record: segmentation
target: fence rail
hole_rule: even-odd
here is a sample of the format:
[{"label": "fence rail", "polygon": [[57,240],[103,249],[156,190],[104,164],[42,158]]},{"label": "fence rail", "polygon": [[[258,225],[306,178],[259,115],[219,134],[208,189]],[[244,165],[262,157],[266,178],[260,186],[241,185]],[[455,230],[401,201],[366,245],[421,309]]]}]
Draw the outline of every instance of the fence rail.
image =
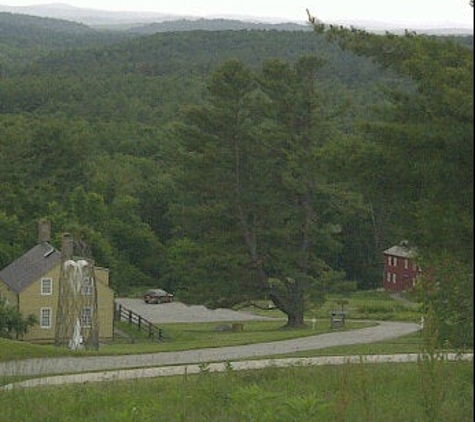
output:
[{"label": "fence rail", "polygon": [[162,341],[163,337],[162,329],[153,324],[153,323],[132,310],[126,308],[120,304],[116,304],[115,311],[115,320],[128,322],[129,324],[137,326],[138,331],[146,331],[149,338],[155,338]]}]

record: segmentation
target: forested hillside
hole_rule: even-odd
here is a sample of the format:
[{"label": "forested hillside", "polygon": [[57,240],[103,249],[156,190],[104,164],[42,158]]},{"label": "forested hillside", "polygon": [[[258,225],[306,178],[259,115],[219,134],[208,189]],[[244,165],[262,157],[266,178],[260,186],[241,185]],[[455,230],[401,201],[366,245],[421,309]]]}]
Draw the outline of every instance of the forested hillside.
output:
[{"label": "forested hillside", "polygon": [[[359,45],[332,41],[326,34],[301,31],[206,31],[174,32],[132,37],[123,33],[101,33],[79,25],[23,18],[2,27],[1,39],[3,76],[0,85],[0,266],[4,266],[35,242],[37,219],[50,218],[56,238],[65,230],[88,243],[97,262],[111,268],[112,285],[122,295],[135,286],[162,286],[175,292],[182,300],[225,304],[268,295],[284,310],[283,292],[291,285],[298,299],[321,298],[321,292],[349,287],[354,280],[360,288],[380,286],[381,250],[406,238],[430,244],[430,235],[414,227],[414,217],[428,211],[425,202],[449,192],[453,199],[472,190],[465,173],[472,171],[466,160],[474,137],[457,119],[470,122],[469,61],[474,55],[465,38],[461,43],[440,39],[418,44],[423,54],[417,55],[401,41],[412,37],[381,37],[382,57],[369,54]],[[438,123],[446,131],[443,139],[454,137],[454,150],[444,144],[442,157],[437,150],[444,142],[433,134],[429,143],[421,134],[430,128],[418,124],[416,105],[440,111],[445,107],[448,100],[454,112]],[[439,162],[445,162],[450,150],[460,172],[445,170],[449,183],[439,186]],[[431,71],[448,89],[441,94],[438,83],[427,79]],[[467,94],[458,109],[459,84]],[[299,283],[313,287],[298,292],[294,287]],[[447,57],[435,68],[439,52]],[[435,180],[440,189],[425,191]],[[264,280],[271,280],[272,288],[266,290]],[[470,230],[467,225],[453,230]],[[451,218],[463,217],[455,211]]]},{"label": "forested hillside", "polygon": [[17,72],[33,59],[39,58],[52,51],[65,49],[107,44],[126,37],[126,34],[101,32],[79,23],[49,18],[44,18],[12,13],[0,12],[0,69],[3,74]]},{"label": "forested hillside", "polygon": [[[18,76],[12,76],[0,86],[3,113],[19,110],[45,113],[58,112],[83,117],[89,120],[138,120],[144,123],[163,123],[174,118],[178,107],[182,103],[199,101],[208,76],[218,65],[231,58],[237,58],[255,68],[268,58],[281,58],[292,61],[304,54],[314,54],[326,61],[319,71],[319,83],[333,96],[351,96],[354,103],[360,103],[380,97],[377,87],[377,83],[393,84],[397,82],[392,74],[382,72],[369,61],[348,52],[344,52],[310,32],[226,31],[222,32],[199,31],[157,34],[122,42],[106,48],[75,49],[62,50],[50,55],[45,59],[35,60]],[[28,98],[22,94],[28,91]]]}]

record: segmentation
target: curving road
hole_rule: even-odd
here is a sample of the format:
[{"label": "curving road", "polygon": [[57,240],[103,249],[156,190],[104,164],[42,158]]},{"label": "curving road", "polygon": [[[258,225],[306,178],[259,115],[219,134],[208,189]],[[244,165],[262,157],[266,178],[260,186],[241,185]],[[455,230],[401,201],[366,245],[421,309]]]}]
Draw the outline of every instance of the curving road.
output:
[{"label": "curving road", "polygon": [[419,324],[400,322],[380,322],[379,325],[350,331],[328,333],[289,340],[219,348],[211,348],[174,352],[167,352],[137,355],[113,356],[78,357],[53,358],[0,362],[0,376],[30,376],[54,374],[80,373],[131,368],[141,368],[229,361],[284,354],[288,354],[302,351],[315,350],[337,346],[371,343],[395,338],[416,332],[420,329]]},{"label": "curving road", "polygon": [[[306,366],[354,364],[420,362],[420,354],[407,354],[354,356],[336,356],[305,358],[267,359],[209,364],[205,368],[198,364],[118,370],[44,377],[31,379],[10,384],[4,386],[0,386],[0,390],[11,390],[19,388],[26,388],[52,386],[58,385],[97,382],[111,382],[121,380],[125,380],[185,375],[198,374],[204,370],[211,372],[225,372],[231,370],[248,370],[263,369],[268,367],[281,368],[295,366]],[[473,353],[460,354],[456,353],[448,353],[439,357],[445,361],[473,361]]]}]

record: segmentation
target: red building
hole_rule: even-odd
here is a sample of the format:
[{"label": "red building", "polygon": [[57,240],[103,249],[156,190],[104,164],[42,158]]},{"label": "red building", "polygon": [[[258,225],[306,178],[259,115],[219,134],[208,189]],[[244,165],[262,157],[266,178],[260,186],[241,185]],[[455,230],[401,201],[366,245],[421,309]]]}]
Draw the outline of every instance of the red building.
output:
[{"label": "red building", "polygon": [[383,285],[385,290],[393,292],[408,291],[413,290],[416,283],[416,277],[420,274],[421,270],[415,261],[416,253],[414,249],[409,247],[407,242],[401,242],[399,245],[391,247],[383,252],[384,258],[384,274]]}]

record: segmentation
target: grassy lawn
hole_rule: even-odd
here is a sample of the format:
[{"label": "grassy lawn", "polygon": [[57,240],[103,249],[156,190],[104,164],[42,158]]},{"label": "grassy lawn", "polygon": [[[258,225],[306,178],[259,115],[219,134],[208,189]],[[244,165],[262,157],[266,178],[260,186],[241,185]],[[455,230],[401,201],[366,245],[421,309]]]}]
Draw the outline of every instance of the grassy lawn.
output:
[{"label": "grassy lawn", "polygon": [[[134,336],[134,343],[120,339],[110,344],[102,345],[98,351],[85,351],[77,352],[66,349],[43,345],[33,345],[25,342],[11,341],[0,338],[0,360],[7,360],[46,357],[95,355],[112,355],[150,353],[187,350],[214,347],[220,347],[283,340],[325,333],[330,331],[329,320],[316,321],[315,331],[311,324],[304,328],[296,330],[283,329],[283,320],[275,321],[255,321],[243,323],[243,332],[219,331],[215,330],[220,324],[216,323],[182,324],[169,324],[164,326],[164,341],[159,342],[148,339],[145,333],[138,332],[134,326],[130,326],[126,323],[120,323],[120,328]],[[372,325],[372,322],[346,322],[345,330],[360,328]]]},{"label": "grassy lawn", "polygon": [[71,355],[74,353],[67,350],[50,345],[42,345],[27,343],[28,342],[17,341],[0,338],[0,361],[10,360],[19,359],[17,360],[32,358],[42,358],[59,357],[67,355]]},{"label": "grassy lawn", "polygon": [[[325,302],[321,307],[312,306],[312,304],[307,304],[306,318],[328,318],[331,310],[341,310],[341,301],[346,302],[343,306],[348,318],[355,319],[377,320],[390,321],[400,321],[419,322],[421,315],[418,305],[415,301],[414,295],[408,294],[403,297],[412,303],[408,304],[399,302],[390,297],[389,293],[382,291],[376,291],[361,291],[344,294],[328,294]],[[286,317],[283,313],[276,309],[261,309],[249,306],[239,309],[247,312],[251,312],[260,315],[281,318]],[[265,301],[260,301],[258,306],[265,308],[270,303]]]},{"label": "grassy lawn", "polygon": [[317,367],[270,368],[257,371],[229,371],[219,374],[208,373],[204,370],[199,375],[94,384],[16,390],[0,393],[0,404],[2,420],[13,422],[84,422],[135,422],[176,422],[181,421],[202,422],[308,422],[312,421],[327,422],[388,422],[427,421],[468,422],[473,420],[473,363],[443,362],[433,367],[415,364],[384,364]]}]

